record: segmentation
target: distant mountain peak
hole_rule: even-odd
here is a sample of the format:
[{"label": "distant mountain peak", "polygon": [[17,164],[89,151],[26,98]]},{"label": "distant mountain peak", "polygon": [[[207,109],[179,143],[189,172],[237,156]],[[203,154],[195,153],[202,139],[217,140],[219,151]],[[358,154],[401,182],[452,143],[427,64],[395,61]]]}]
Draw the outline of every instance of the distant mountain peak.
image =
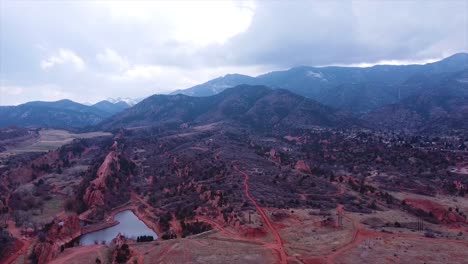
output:
[{"label": "distant mountain peak", "polygon": [[130,106],[132,106],[136,104],[142,100],[141,98],[136,98],[138,99],[126,97],[119,97],[115,98],[108,98],[105,100],[113,104],[115,104],[120,102],[124,102],[128,104]]},{"label": "distant mountain peak", "polygon": [[91,106],[93,107],[100,110],[108,113],[111,115],[118,113],[130,107],[131,107],[127,102],[123,101],[120,100],[120,101],[111,102],[107,100],[103,100]]},{"label": "distant mountain peak", "polygon": [[314,71],[310,70],[306,72],[306,74],[308,77],[315,78],[325,81],[326,81],[326,77],[325,79],[324,74],[319,71]]},{"label": "distant mountain peak", "polygon": [[464,52],[459,52],[461,53],[456,53],[448,57],[447,57],[441,61],[452,60],[468,60],[468,53]]}]

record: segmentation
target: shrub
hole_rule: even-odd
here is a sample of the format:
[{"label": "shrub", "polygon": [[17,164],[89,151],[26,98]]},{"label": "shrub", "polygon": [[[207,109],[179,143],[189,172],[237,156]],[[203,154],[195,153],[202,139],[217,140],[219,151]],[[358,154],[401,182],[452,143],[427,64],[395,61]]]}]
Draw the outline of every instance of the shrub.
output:
[{"label": "shrub", "polygon": [[14,240],[10,233],[6,230],[1,229],[0,232],[0,260],[6,252],[13,243],[13,239]]}]

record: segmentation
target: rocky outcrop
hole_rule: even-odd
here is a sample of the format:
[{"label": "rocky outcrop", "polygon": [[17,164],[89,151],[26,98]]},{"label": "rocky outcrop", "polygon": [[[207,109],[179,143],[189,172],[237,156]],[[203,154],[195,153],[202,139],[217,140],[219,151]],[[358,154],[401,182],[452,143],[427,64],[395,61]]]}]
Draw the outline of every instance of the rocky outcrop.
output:
[{"label": "rocky outcrop", "polygon": [[54,243],[50,242],[39,242],[34,246],[33,253],[33,259],[36,259],[38,264],[43,264],[48,263],[55,258],[59,254],[60,250],[60,246]]},{"label": "rocky outcrop", "polygon": [[106,184],[106,179],[114,173],[120,169],[118,158],[118,153],[115,151],[110,151],[106,157],[104,161],[99,168],[97,172],[97,178],[90,182],[90,186],[86,190],[85,194],[83,198],[84,202],[91,208],[98,206],[104,206],[104,192],[108,188]]},{"label": "rocky outcrop", "polygon": [[298,145],[306,144],[308,141],[307,136],[294,136],[286,135],[288,136],[284,136],[284,140],[285,139],[291,142],[295,142]]},{"label": "rocky outcrop", "polygon": [[111,241],[118,247],[122,247],[121,246],[126,243],[126,238],[120,233],[116,234],[118,235]]},{"label": "rocky outcrop", "polygon": [[47,238],[56,242],[68,243],[71,239],[77,237],[81,235],[81,228],[80,221],[77,215],[73,214],[59,218],[54,221],[50,227],[49,231],[47,233]]},{"label": "rocky outcrop", "polygon": [[127,244],[127,239],[119,233],[113,240],[113,245],[114,243],[115,247],[113,254],[113,264],[124,263],[132,263],[143,264],[141,256],[137,250],[131,247]]},{"label": "rocky outcrop", "polygon": [[306,173],[311,173],[311,170],[309,165],[303,160],[298,160],[300,161],[297,161],[295,165],[295,169],[301,172]]},{"label": "rocky outcrop", "polygon": [[47,225],[48,231],[44,238],[40,239],[38,243],[34,246],[33,253],[39,264],[48,263],[57,256],[60,252],[61,247],[68,243],[77,237],[81,236],[81,227],[79,219],[77,215],[67,215],[62,217],[58,218],[51,223]]},{"label": "rocky outcrop", "polygon": [[402,201],[411,211],[416,212],[422,212],[434,218],[438,223],[443,224],[452,225],[456,225],[459,223],[466,223],[466,219],[458,213],[451,210],[447,210],[444,206],[435,202],[429,200],[419,199],[406,199]]}]

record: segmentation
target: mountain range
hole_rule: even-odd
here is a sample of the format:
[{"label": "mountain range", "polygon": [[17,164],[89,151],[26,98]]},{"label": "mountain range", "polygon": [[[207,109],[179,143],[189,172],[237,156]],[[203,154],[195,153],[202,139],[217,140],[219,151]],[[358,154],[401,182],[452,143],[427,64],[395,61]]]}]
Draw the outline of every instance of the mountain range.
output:
[{"label": "mountain range", "polygon": [[460,71],[468,69],[468,53],[458,53],[439,61],[422,65],[379,65],[371,67],[316,67],[302,66],[283,71],[275,71],[255,77],[237,74],[230,74],[187,89],[173,92],[172,94],[184,94],[192,96],[209,96],[220,92],[227,88],[242,84],[259,85],[264,85],[269,87],[286,89],[303,96],[314,99],[326,105],[360,114],[374,110],[384,105],[398,102],[404,99],[418,94],[426,88],[417,81],[435,75]]},{"label": "mountain range", "polygon": [[306,128],[311,126],[334,127],[365,127],[379,130],[446,134],[458,130],[468,130],[468,69],[456,72],[447,72],[429,75],[419,75],[407,80],[403,85],[414,92],[397,103],[383,105],[375,110],[357,116],[347,111],[325,105],[313,99],[301,96],[285,89],[275,89],[260,85],[240,85],[233,88],[228,88],[215,95],[199,97],[189,96],[181,94],[173,95],[153,95],[133,107],[121,112],[106,120],[101,125],[101,129],[110,130],[122,127],[154,126],[164,124],[180,125],[184,123],[198,125],[222,121],[234,121],[258,129],[265,130]]},{"label": "mountain range", "polygon": [[368,126],[376,129],[412,131],[416,131],[429,133],[448,132],[456,130],[468,130],[468,69],[458,72],[441,74],[412,79],[407,85],[411,87],[418,87],[421,91],[414,95],[408,97],[397,103],[383,106],[376,110],[366,114],[362,118]]},{"label": "mountain range", "polygon": [[179,90],[170,95],[153,95],[136,104],[136,100],[114,99],[105,100],[89,106],[66,100],[51,102],[31,102],[16,106],[0,106],[0,127],[10,126],[68,128],[79,128],[90,127],[108,130],[124,127],[149,126],[164,124],[180,125],[184,123],[195,124],[204,124],[223,121],[235,122],[259,129],[270,129],[307,126],[318,126],[341,127],[357,126],[377,129],[416,132],[435,133],[468,129],[468,53],[459,53],[437,62],[420,65],[410,65],[398,66],[382,65],[365,68],[351,67],[309,67],[303,66],[284,71],[277,71],[254,77],[237,74],[229,74],[185,90]]},{"label": "mountain range", "polygon": [[164,125],[181,125],[186,124],[200,125],[217,122],[234,122],[261,130],[274,128],[283,129],[290,127],[297,128],[315,126],[340,127],[353,125],[353,117],[312,100],[283,89],[274,89],[264,86],[239,85],[233,88],[229,88],[216,95],[204,97],[194,97],[180,94],[176,95],[154,95],[144,100],[135,106],[113,116],[102,123],[99,128],[106,130],[117,129],[121,127],[130,127]]},{"label": "mountain range", "polygon": [[111,114],[109,115],[115,114],[124,110],[132,106],[127,103],[128,102],[122,101],[118,101],[114,103],[111,102],[107,100],[103,100],[91,106],[98,109],[102,111]]}]

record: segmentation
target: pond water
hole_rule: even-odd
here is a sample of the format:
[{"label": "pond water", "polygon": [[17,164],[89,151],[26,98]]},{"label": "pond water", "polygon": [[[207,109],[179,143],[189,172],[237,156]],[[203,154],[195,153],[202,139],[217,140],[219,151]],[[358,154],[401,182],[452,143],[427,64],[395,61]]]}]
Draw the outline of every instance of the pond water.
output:
[{"label": "pond water", "polygon": [[100,245],[103,241],[108,245],[117,235],[119,233],[128,238],[135,239],[139,236],[146,235],[150,235],[157,239],[157,234],[152,230],[148,227],[130,210],[126,210],[115,215],[114,219],[120,223],[117,225],[81,236],[79,243],[81,245],[94,245],[96,240]]}]

